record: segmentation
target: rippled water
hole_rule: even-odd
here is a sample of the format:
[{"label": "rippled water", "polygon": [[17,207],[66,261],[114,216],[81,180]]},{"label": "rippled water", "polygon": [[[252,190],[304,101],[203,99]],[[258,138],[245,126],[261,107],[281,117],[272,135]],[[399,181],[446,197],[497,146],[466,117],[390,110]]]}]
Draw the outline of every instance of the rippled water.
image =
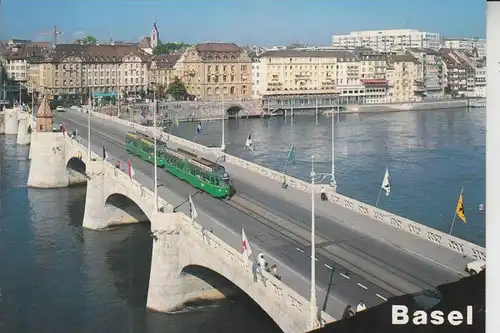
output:
[{"label": "rippled water", "polygon": [[139,332],[153,333],[168,332],[275,332],[279,331],[269,317],[254,303],[243,295],[208,306],[190,308],[182,313],[170,315],[150,312],[145,309],[151,258],[152,241],[148,233],[149,225],[135,225],[104,232],[96,232],[82,229],[82,222],[85,200],[85,187],[43,190],[26,188],[29,169],[28,148],[15,146],[15,136],[0,136],[0,293],[0,332],[40,333]]},{"label": "rippled water", "polygon": [[[485,241],[485,214],[477,209],[485,202],[485,137],[486,115],[485,109],[452,109],[440,110],[355,114],[341,115],[335,119],[335,166],[338,192],[366,203],[375,205],[386,167],[390,168],[391,194],[387,198],[383,193],[378,207],[449,233],[460,190],[464,186],[464,206],[467,217],[467,225],[457,220],[453,231],[454,235],[484,245]],[[282,171],[291,143],[295,143],[297,164],[288,166],[288,173],[307,181],[311,168],[310,158],[313,153],[317,161],[316,168],[318,172],[331,173],[331,117],[320,116],[316,127],[315,116],[296,116],[294,118],[246,119],[225,121],[227,149],[229,153],[277,170]],[[221,122],[203,123],[203,135],[195,137],[196,123],[186,123],[171,127],[171,133],[208,145],[221,145]],[[247,136],[251,130],[255,151],[244,151],[243,147]]]}]

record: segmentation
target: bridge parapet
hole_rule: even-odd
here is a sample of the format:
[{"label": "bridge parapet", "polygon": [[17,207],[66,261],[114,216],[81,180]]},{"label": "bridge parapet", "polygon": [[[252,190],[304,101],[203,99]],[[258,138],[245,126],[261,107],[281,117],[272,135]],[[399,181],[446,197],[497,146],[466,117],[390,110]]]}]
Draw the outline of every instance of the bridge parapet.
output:
[{"label": "bridge parapet", "polygon": [[[326,189],[329,202],[351,210],[355,212],[369,217],[373,220],[381,222],[385,224],[436,244],[461,254],[476,259],[486,260],[486,249],[483,247],[416,222],[345,196],[328,187]],[[225,154],[226,162],[257,173],[263,176],[276,181],[281,181],[284,174],[231,155]],[[160,140],[165,142],[169,140],[175,143],[191,149],[205,153],[213,153],[213,149],[185,139],[161,132],[158,136]],[[129,121],[94,112],[92,114],[102,119],[111,120],[126,126],[134,128],[140,131],[154,135],[152,128],[129,122]],[[301,191],[311,193],[311,185],[301,180],[286,175],[288,185]]]}]

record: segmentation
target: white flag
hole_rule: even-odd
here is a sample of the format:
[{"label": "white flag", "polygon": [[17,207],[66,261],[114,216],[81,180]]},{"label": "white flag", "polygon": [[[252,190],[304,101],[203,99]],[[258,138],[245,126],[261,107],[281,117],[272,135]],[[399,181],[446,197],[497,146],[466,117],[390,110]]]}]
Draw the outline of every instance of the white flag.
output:
[{"label": "white flag", "polygon": [[387,167],[386,169],[383,180],[381,187],[386,192],[386,196],[388,196],[390,193],[391,188],[390,187],[390,181],[388,169]]},{"label": "white flag", "polygon": [[198,216],[198,214],[193,202],[191,195],[189,195],[190,212],[191,218],[193,220],[197,218]]},{"label": "white flag", "polygon": [[249,243],[244,230],[243,225],[242,228],[242,253],[246,264],[248,259],[252,253],[252,251]]},{"label": "white flag", "polygon": [[247,148],[251,150],[252,152],[253,150],[253,144],[251,132],[249,132],[245,145],[245,148]]}]

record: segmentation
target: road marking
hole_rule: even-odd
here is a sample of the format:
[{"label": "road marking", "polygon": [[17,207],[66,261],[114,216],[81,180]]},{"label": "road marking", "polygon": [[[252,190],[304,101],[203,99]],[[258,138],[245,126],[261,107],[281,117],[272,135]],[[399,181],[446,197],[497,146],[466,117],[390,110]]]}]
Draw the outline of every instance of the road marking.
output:
[{"label": "road marking", "polygon": [[350,279],[350,277],[342,273],[340,273],[340,275],[347,279]]},{"label": "road marking", "polygon": [[326,264],[324,264],[324,266],[332,270],[334,269],[330,266]]},{"label": "road marking", "polygon": [[378,294],[375,295],[385,301],[387,301],[387,298],[384,297]]},{"label": "road marking", "polygon": [[304,250],[300,249],[301,248],[296,248],[299,252],[304,253]]},{"label": "road marking", "polygon": [[[315,261],[318,261],[318,258],[315,258]],[[312,258],[312,256],[309,257]]]},{"label": "road marking", "polygon": [[357,283],[357,285],[366,290],[369,289],[367,287],[359,283]]}]

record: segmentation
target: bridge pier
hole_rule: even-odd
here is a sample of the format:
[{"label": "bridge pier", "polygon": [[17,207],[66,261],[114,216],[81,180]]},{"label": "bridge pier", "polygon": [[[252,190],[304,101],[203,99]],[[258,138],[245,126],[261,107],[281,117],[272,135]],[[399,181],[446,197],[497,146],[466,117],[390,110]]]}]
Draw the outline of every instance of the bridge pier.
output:
[{"label": "bridge pier", "polygon": [[[215,300],[223,298],[234,292],[236,288],[222,282],[220,276],[218,280],[219,284],[215,289],[213,276],[207,276],[207,272],[198,266],[184,268],[183,261],[189,262],[189,252],[199,250],[186,246],[186,236],[182,234],[182,226],[179,213],[157,213],[152,215],[151,222],[151,229],[154,235],[147,303],[147,308],[160,312],[172,312],[180,309],[190,302]],[[197,271],[203,271],[203,279],[190,273]],[[191,250],[186,251],[187,247]]]},{"label": "bridge pier", "polygon": [[34,188],[55,188],[73,186],[87,182],[85,176],[78,172],[66,168],[67,157],[66,150],[66,139],[62,133],[52,132],[32,132],[33,141],[30,149],[32,157],[27,185]]},{"label": "bridge pier", "polygon": [[13,134],[17,135],[18,131],[18,111],[20,111],[16,108],[12,109],[5,109],[4,114],[4,120],[5,124],[4,133],[7,134]]},{"label": "bridge pier", "polygon": [[31,118],[29,114],[25,113],[20,113],[18,119],[17,143],[17,144],[22,145],[26,145],[30,144],[31,138]]}]

